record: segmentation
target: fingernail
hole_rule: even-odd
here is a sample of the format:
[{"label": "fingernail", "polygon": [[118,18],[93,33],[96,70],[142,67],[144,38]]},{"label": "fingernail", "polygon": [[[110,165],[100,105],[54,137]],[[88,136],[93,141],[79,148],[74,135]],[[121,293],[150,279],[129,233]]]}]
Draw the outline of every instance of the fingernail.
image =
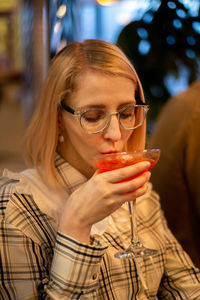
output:
[{"label": "fingernail", "polygon": [[150,162],[146,161],[144,165],[144,167],[149,168],[151,166]]},{"label": "fingernail", "polygon": [[148,176],[147,174],[148,178],[148,180],[149,180],[151,176],[151,172],[148,172]]}]

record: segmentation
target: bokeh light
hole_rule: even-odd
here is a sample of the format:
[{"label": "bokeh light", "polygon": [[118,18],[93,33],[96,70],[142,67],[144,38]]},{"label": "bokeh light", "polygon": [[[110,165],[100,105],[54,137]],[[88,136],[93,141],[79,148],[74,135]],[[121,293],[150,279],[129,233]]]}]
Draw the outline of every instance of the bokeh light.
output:
[{"label": "bokeh light", "polygon": [[175,38],[173,37],[175,36],[170,35],[166,37],[166,40],[169,45],[174,45],[176,42]]},{"label": "bokeh light", "polygon": [[173,22],[173,26],[178,29],[182,28],[182,22],[178,19],[174,19]]},{"label": "bokeh light", "polygon": [[137,32],[140,37],[140,38],[144,39],[148,38],[148,33],[146,29],[144,28],[139,28],[138,27]]},{"label": "bokeh light", "polygon": [[96,1],[99,5],[108,6],[112,5],[113,4],[119,0],[96,0]]},{"label": "bokeh light", "polygon": [[176,13],[178,17],[183,19],[187,17],[187,16],[186,12],[182,9],[178,9],[177,8]]},{"label": "bokeh light", "polygon": [[146,40],[143,40],[139,42],[138,47],[138,51],[139,51],[141,55],[146,55],[150,50],[151,46],[150,42]]},{"label": "bokeh light", "polygon": [[58,9],[56,14],[58,18],[63,18],[67,11],[67,9],[66,5],[60,5],[60,7]]},{"label": "bokeh light", "polygon": [[175,9],[176,8],[176,4],[172,1],[168,1],[168,3],[167,4],[170,9]]}]

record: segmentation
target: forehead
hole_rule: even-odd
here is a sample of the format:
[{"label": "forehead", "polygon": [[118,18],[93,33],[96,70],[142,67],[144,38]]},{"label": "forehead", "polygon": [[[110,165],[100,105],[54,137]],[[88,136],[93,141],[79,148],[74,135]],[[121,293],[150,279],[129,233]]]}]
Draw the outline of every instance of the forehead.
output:
[{"label": "forehead", "polygon": [[105,74],[100,72],[88,71],[78,78],[77,87],[75,92],[71,96],[68,103],[69,104],[80,107],[94,105],[103,105],[108,106],[109,104],[118,105],[122,104],[126,102],[133,102],[135,99],[135,95],[136,83],[132,80],[121,76],[117,76]]}]

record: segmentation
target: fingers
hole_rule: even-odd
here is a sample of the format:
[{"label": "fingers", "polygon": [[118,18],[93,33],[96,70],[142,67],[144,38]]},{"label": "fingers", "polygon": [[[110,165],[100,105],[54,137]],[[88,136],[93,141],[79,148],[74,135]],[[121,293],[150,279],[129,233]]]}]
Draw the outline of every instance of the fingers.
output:
[{"label": "fingers", "polygon": [[136,190],[132,192],[121,195],[118,195],[118,197],[115,197],[115,203],[113,203],[113,212],[116,209],[120,208],[125,202],[129,202],[137,200],[135,199],[137,198],[144,195],[147,192],[148,188],[148,184],[146,183]]},{"label": "fingers", "polygon": [[122,197],[123,197],[123,201],[132,201],[139,197],[144,195],[147,192],[148,188],[148,184],[147,182],[141,186],[136,190],[134,190],[134,191],[127,194],[123,194]]},{"label": "fingers", "polygon": [[116,192],[120,194],[129,193],[130,193],[137,190],[143,186],[144,184],[148,182],[151,176],[151,173],[148,171],[146,171],[139,176],[129,181],[118,183],[116,185]]},{"label": "fingers", "polygon": [[[143,189],[137,190],[140,188],[148,182],[150,178],[151,174],[149,171],[146,171],[150,165],[149,162],[142,162],[131,166],[125,167],[121,169],[110,171],[106,173],[99,174],[95,179],[98,182],[94,183],[96,187],[100,186],[100,188],[105,197],[114,197],[120,195],[131,193],[135,193],[134,195],[138,197],[139,196],[143,193]],[[126,179],[129,179],[126,181],[122,181]]]},{"label": "fingers", "polygon": [[94,179],[96,182],[95,187],[99,186],[99,191],[102,195],[101,205],[102,205],[104,201],[109,208],[108,210],[112,210],[113,211],[121,206],[124,202],[128,201],[132,201],[141,196],[145,194],[147,190],[147,183],[151,175],[150,171],[146,171],[139,176],[129,181],[118,183],[110,183],[106,182],[104,178],[97,178],[98,176]]},{"label": "fingers", "polygon": [[111,183],[114,183],[122,181],[131,177],[133,177],[142,173],[147,170],[150,166],[150,163],[147,161],[143,161],[130,166],[128,166],[115,170],[114,170],[107,172],[101,174],[105,179],[106,180]]}]

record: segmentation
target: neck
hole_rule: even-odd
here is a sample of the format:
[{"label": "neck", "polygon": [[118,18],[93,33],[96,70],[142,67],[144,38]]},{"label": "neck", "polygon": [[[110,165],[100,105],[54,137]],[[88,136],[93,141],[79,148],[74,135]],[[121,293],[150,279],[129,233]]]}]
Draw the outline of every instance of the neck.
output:
[{"label": "neck", "polygon": [[[72,166],[85,176],[88,179],[92,177],[96,169],[94,168],[96,167],[89,166],[84,160],[78,153],[77,151],[73,149],[74,150],[69,151],[65,151],[66,147],[62,146],[62,143],[60,143],[57,148],[57,152]],[[81,160],[81,165],[80,163]]]}]

